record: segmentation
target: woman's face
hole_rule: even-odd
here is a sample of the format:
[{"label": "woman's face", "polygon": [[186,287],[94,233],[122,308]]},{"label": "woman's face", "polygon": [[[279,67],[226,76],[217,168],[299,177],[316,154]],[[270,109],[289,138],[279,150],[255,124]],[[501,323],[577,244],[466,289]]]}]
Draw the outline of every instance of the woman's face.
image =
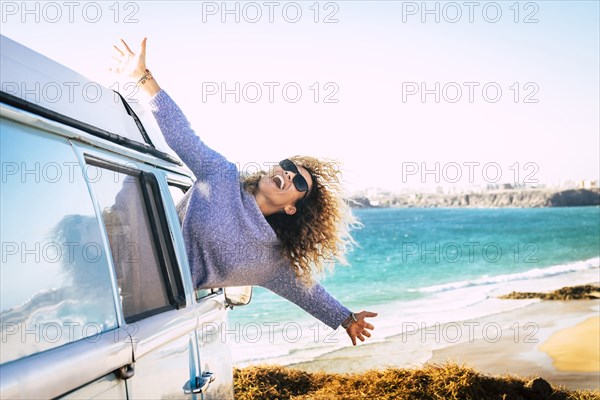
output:
[{"label": "woman's face", "polygon": [[[295,207],[286,207],[293,206],[297,201],[302,199],[306,195],[307,191],[299,191],[293,181],[296,173],[284,170],[280,165],[276,165],[271,169],[269,173],[263,176],[259,182],[258,189],[265,198],[274,206],[285,208],[285,212],[289,214],[295,213]],[[298,171],[308,184],[309,192],[312,188],[313,183],[309,172],[303,167],[297,166]]]}]

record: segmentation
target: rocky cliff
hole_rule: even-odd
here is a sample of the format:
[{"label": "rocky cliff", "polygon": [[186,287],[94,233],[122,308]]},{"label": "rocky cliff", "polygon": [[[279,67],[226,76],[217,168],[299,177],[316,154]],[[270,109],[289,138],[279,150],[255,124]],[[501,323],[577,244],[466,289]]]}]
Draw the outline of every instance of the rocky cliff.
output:
[{"label": "rocky cliff", "polygon": [[[394,195],[380,202],[382,207],[464,207],[483,208],[506,207],[554,207],[577,206],[600,206],[600,189],[596,188],[591,190],[584,189],[555,191],[540,189],[518,190],[502,190],[477,193],[455,195],[433,194],[416,194]],[[371,203],[365,198],[356,198],[353,207],[369,207]]]}]

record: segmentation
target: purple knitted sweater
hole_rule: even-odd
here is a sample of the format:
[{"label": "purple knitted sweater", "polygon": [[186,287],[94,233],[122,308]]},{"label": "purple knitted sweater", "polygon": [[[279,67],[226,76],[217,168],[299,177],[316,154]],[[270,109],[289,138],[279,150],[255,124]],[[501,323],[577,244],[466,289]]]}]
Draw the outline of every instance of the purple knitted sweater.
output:
[{"label": "purple knitted sweater", "polygon": [[233,286],[256,285],[264,287],[296,304],[335,330],[351,312],[327,292],[320,284],[315,284],[309,291],[298,281],[289,261],[282,255],[276,235],[262,214],[253,196],[242,188],[237,167],[221,155],[204,144],[191,128],[188,121],[180,109],[165,91],[161,90],[150,101],[151,110],[168,144],[195,175],[197,179],[187,196],[187,207],[183,212],[182,229],[194,284],[196,288],[212,288]]}]

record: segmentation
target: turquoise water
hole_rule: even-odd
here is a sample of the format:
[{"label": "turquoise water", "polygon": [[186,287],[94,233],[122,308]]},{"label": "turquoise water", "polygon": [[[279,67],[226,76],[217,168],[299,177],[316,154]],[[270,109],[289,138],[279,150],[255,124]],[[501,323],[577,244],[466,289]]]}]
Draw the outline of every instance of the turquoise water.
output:
[{"label": "turquoise water", "polygon": [[[363,308],[372,305],[425,296],[417,289],[491,276],[509,274],[600,257],[600,207],[574,207],[570,208],[509,209],[370,209],[354,211],[364,226],[353,234],[360,246],[348,256],[349,266],[338,266],[333,274],[327,277],[322,283],[333,295],[350,308]],[[251,304],[233,317],[240,321],[255,320],[265,315],[271,321],[279,316],[304,318],[303,311],[263,289],[256,287]]]},{"label": "turquoise water", "polygon": [[[334,296],[349,308],[355,310],[381,308],[388,304],[419,301],[426,306],[428,297],[463,288],[478,288],[486,285],[566,274],[573,271],[597,268],[600,254],[600,207],[573,207],[567,208],[511,209],[367,209],[354,211],[364,226],[353,234],[360,246],[350,253],[348,259],[350,266],[339,266],[322,283]],[[296,306],[261,288],[255,288],[251,304],[230,313],[230,321],[234,323],[266,323],[294,321],[306,326],[317,321]]]}]

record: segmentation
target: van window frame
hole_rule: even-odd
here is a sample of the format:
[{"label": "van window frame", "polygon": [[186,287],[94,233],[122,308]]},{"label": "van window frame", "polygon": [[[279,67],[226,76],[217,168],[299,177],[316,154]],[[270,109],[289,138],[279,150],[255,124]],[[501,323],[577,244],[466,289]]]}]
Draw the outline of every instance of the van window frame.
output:
[{"label": "van window frame", "polygon": [[[101,158],[93,154],[84,153],[85,164],[108,170],[133,176],[139,179],[141,192],[149,222],[151,238],[157,253],[157,261],[170,305],[168,305],[125,317],[125,323],[130,324],[152,316],[169,311],[182,309],[186,307],[185,291],[183,281],[169,229],[163,198],[161,197],[158,179],[154,173],[121,164]],[[107,231],[105,221],[101,218],[105,233]],[[114,260],[111,255],[111,260],[114,269]],[[91,189],[95,190],[92,184]]]}]

